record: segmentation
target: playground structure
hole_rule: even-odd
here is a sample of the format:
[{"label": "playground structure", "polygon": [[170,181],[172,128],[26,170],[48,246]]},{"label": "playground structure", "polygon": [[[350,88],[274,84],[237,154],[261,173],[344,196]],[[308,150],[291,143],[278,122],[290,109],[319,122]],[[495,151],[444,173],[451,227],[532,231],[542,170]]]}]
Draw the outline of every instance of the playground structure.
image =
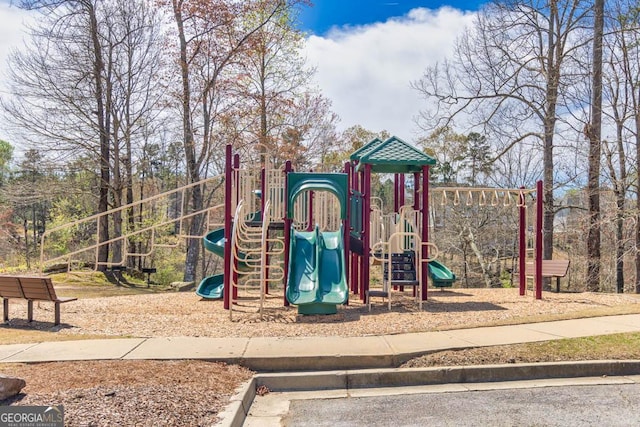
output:
[{"label": "playground structure", "polygon": [[[229,243],[225,248],[225,273],[216,282],[216,288],[210,298],[223,297],[225,307],[231,311],[238,300],[238,276],[244,272],[237,266],[247,263],[247,259],[237,255],[237,247],[244,239],[239,233],[249,214],[231,216],[234,207],[248,199],[259,200],[263,208],[260,212],[261,221],[253,221],[255,228],[253,236],[264,236],[262,241],[254,240],[253,245],[266,251],[255,264],[255,276],[260,272],[262,278],[254,280],[254,292],[262,299],[270,290],[270,284],[284,281],[283,293],[285,305],[295,304],[301,314],[328,314],[336,312],[336,306],[347,302],[349,293],[356,295],[365,303],[378,296],[386,298],[390,309],[394,292],[402,292],[406,286],[412,288],[418,304],[427,299],[428,281],[436,288],[451,287],[457,278],[443,263],[437,260],[438,248],[429,238],[429,207],[430,200],[440,196],[440,203],[485,205],[514,204],[520,209],[521,231],[526,230],[526,199],[535,190],[519,189],[457,188],[450,187],[429,189],[429,166],[435,164],[435,160],[393,136],[384,142],[376,138],[352,154],[342,173],[328,174],[293,172],[288,162],[282,171],[265,168],[260,171],[240,168],[240,157],[227,147],[227,187],[224,241]],[[394,174],[396,192],[394,212],[384,214],[380,201],[371,197],[371,173]],[[382,289],[369,289],[372,260],[384,266]],[[405,204],[405,174],[414,175],[412,203]],[[520,263],[524,265],[526,254],[523,237],[520,247],[521,254]],[[400,271],[396,260],[404,257],[408,260]],[[526,281],[522,278],[520,294],[524,294]],[[540,298],[541,284],[536,284],[536,296]],[[209,279],[204,279],[199,288],[205,288]],[[215,236],[222,236],[221,230],[214,230]],[[278,242],[278,251],[270,250]],[[214,247],[219,254],[221,244]],[[245,244],[244,251],[251,252]],[[332,202],[327,193],[334,196]]]},{"label": "playground structure", "polygon": [[[458,277],[437,259],[438,248],[429,238],[430,203],[487,206],[514,203],[520,211],[519,256],[520,295],[524,295],[526,283],[524,275],[527,250],[525,244],[527,198],[533,193],[541,194],[541,182],[535,190],[454,187],[429,188],[429,167],[435,164],[435,160],[396,137],[385,140],[374,139],[352,154],[342,173],[302,173],[293,171],[288,161],[283,168],[273,168],[267,160],[258,169],[251,162],[241,163],[240,155],[227,145],[225,175],[211,178],[119,208],[119,212],[135,209],[145,203],[155,205],[155,211],[166,214],[105,243],[121,242],[124,249],[120,258],[109,262],[109,268],[125,265],[128,258],[146,258],[159,248],[176,246],[179,239],[201,238],[205,249],[223,258],[224,272],[203,278],[195,293],[206,299],[222,299],[231,316],[235,307],[248,300],[257,301],[260,314],[266,295],[282,292],[284,305],[295,304],[301,314],[335,314],[337,305],[346,304],[351,293],[366,303],[378,296],[386,298],[390,309],[394,292],[403,292],[405,287],[412,288],[418,304],[427,299],[428,281],[436,288],[451,287]],[[191,185],[223,186],[224,183],[224,198],[218,203],[197,212],[183,213],[186,193]],[[381,201],[371,196],[371,173],[393,174],[395,192],[393,212],[385,213]],[[41,264],[64,261],[71,267],[79,255],[96,254],[96,269],[99,237],[94,244],[50,257],[45,256],[45,238],[51,233],[65,230],[64,226],[49,230],[43,236]],[[541,230],[542,204],[539,196],[536,201],[535,254],[535,298],[541,298]],[[184,232],[184,221],[198,214],[204,215],[207,230],[204,236],[192,236]],[[370,267],[379,263],[385,272],[381,289],[370,289]],[[135,236],[146,238],[150,245],[146,253],[129,250],[128,243]],[[101,215],[95,215],[66,226],[87,227],[99,219]],[[407,187],[414,189],[410,203],[405,200]],[[413,185],[405,186],[406,176],[413,177]]]}]

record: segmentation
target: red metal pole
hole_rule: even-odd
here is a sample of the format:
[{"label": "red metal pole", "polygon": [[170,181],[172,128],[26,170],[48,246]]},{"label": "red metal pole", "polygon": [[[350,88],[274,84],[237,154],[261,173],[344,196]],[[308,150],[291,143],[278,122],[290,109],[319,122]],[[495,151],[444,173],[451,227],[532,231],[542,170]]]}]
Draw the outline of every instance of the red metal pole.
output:
[{"label": "red metal pole", "polygon": [[[353,254],[352,259],[352,265],[353,283],[352,285],[354,294],[359,295],[360,285],[361,270],[359,260],[360,260],[360,256],[356,254]],[[361,194],[362,194],[362,189],[360,185],[359,173],[355,169],[357,164],[354,163],[353,168],[353,179],[354,181],[353,188]],[[362,229],[356,230],[361,242],[362,239]],[[361,206],[359,214],[363,215]],[[360,198],[360,203],[362,203],[362,198]]]},{"label": "red metal pole", "polygon": [[[519,205],[520,203],[519,212],[519,292],[522,297],[526,292],[526,274],[525,270],[526,266],[526,205],[525,207],[526,200],[525,196],[522,192],[519,197]],[[520,188],[524,190],[524,187]]]},{"label": "red metal pole", "polygon": [[287,174],[292,171],[291,161],[287,161],[285,164],[285,181],[283,194],[284,200],[284,266],[284,306],[290,306],[286,296],[289,277],[288,278],[289,268],[291,228],[292,221],[289,217],[288,194],[288,178]]},{"label": "red metal pole", "polygon": [[[403,173],[398,175],[399,179],[398,180],[398,212],[405,204],[405,176]],[[404,292],[404,286],[400,286],[399,288],[401,292]],[[404,225],[401,226],[403,226],[403,230],[401,231],[407,231]],[[393,288],[396,289],[396,287]]]},{"label": "red metal pole", "polygon": [[399,178],[398,193],[399,197],[398,208],[400,209],[405,203],[405,175],[400,173]]},{"label": "red metal pole", "polygon": [[223,303],[225,309],[229,309],[230,305],[229,303],[231,271],[231,242],[232,220],[233,218],[231,213],[232,209],[232,168],[232,145],[228,144],[226,147],[225,170],[225,197],[224,220],[224,235],[225,239],[224,246],[224,262]]},{"label": "red metal pole", "polygon": [[535,291],[536,299],[542,299],[542,265],[543,243],[542,223],[543,221],[543,183],[541,180],[537,182],[536,191],[536,221],[535,254]]},{"label": "red metal pole", "polygon": [[399,206],[400,208],[399,201],[399,174],[394,174],[394,212],[397,213],[399,212]]},{"label": "red metal pole", "polygon": [[[422,237],[421,235],[422,242],[429,243],[429,165],[422,166],[422,187],[423,191],[422,200]],[[422,282],[421,286],[422,300],[426,302],[428,295],[428,288],[427,284],[428,278],[428,266],[426,263],[422,263]],[[422,248],[422,258],[427,259],[429,255],[428,248],[425,244]]]},{"label": "red metal pole", "polygon": [[[239,154],[235,154],[233,159],[234,165],[234,170],[235,182],[238,183],[239,179],[240,158]],[[234,257],[234,265],[235,267],[232,273],[234,283],[238,283],[238,272],[237,274],[238,266],[238,259]],[[238,287],[233,287],[232,290],[232,294],[234,299],[238,299]],[[240,194],[240,187],[238,184],[236,187],[236,200],[240,200],[241,195]]]},{"label": "red metal pole", "polygon": [[343,226],[344,237],[345,269],[345,276],[348,282],[348,286],[351,286],[350,267],[350,262],[351,258],[350,251],[350,238],[351,216],[351,204],[350,200],[352,195],[351,186],[351,166],[350,162],[345,162],[344,169],[344,173],[346,173],[348,178],[347,179],[348,184],[346,205],[346,220]]},{"label": "red metal pole", "polygon": [[[416,212],[420,210],[420,191],[419,193],[420,187],[420,173],[414,173],[413,175],[414,181],[413,204],[413,208]],[[415,296],[417,289],[415,286],[413,289],[413,295],[415,298]]]},{"label": "red metal pole", "polygon": [[366,302],[366,295],[369,288],[369,269],[370,247],[370,219],[371,213],[370,209],[371,203],[371,164],[365,164],[364,173],[364,177],[363,220],[364,231],[362,237],[363,243],[362,272],[363,270],[362,281],[360,289],[361,294],[360,297],[363,302]]},{"label": "red metal pole", "polygon": [[420,173],[414,173],[414,195],[413,200],[414,202],[413,209],[417,211],[420,209],[420,191],[419,193],[420,185]]}]

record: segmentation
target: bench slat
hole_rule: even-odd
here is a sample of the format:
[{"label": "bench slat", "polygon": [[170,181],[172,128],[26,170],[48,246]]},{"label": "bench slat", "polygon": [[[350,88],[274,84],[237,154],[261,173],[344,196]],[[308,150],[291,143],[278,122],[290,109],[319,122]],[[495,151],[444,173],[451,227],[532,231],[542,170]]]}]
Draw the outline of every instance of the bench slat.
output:
[{"label": "bench slat", "polygon": [[14,277],[0,276],[0,297],[7,298],[23,298],[23,294],[18,279]]},{"label": "bench slat", "polygon": [[51,282],[49,278],[30,277],[20,277],[19,280],[23,290],[25,298],[31,299],[54,301],[56,300],[55,293],[52,297],[47,282]]}]

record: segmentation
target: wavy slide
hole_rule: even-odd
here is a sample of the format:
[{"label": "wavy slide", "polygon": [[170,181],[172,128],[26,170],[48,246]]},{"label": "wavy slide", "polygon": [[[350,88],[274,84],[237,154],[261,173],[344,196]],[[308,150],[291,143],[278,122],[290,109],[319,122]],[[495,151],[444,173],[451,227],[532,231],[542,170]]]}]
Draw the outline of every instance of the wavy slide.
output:
[{"label": "wavy slide", "polygon": [[298,306],[298,313],[304,315],[327,314],[335,314],[337,310],[337,305],[346,303],[348,296],[348,290],[345,272],[345,258],[342,227],[336,232],[320,232],[318,225],[313,232],[299,232],[292,229],[289,265],[289,273],[287,289],[287,298],[290,303]]},{"label": "wavy slide", "polygon": [[[224,279],[224,274],[217,274],[212,276],[206,277],[201,281],[196,290],[196,294],[202,298],[211,299],[219,299],[223,297]],[[224,257],[224,245],[225,241],[224,232],[224,228],[220,228],[207,233],[203,238],[204,248],[209,251],[221,257]]]},{"label": "wavy slide", "polygon": [[450,270],[443,264],[435,260],[428,262],[428,270],[434,287],[444,288],[445,287],[452,287],[453,284],[457,279],[454,273]]}]

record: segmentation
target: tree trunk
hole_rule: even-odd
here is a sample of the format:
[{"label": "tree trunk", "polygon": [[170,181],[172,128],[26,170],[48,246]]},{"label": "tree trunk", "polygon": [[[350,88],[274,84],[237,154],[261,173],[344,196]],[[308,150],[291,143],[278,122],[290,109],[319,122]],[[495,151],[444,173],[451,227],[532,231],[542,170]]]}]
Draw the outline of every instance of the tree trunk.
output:
[{"label": "tree trunk", "polygon": [[[189,80],[190,74],[189,65],[187,57],[187,43],[184,28],[181,8],[181,4],[175,0],[172,2],[173,8],[174,16],[178,29],[178,34],[180,46],[180,65],[182,84],[182,110],[184,147],[185,151],[187,174],[190,183],[194,183],[200,181],[200,176],[199,169],[196,158],[194,137],[191,122],[191,92]],[[189,238],[187,245],[187,250],[183,280],[187,282],[195,281],[196,274],[197,262],[199,256],[201,243],[199,239]],[[202,191],[199,185],[192,188],[191,197],[191,208],[195,211],[202,209],[203,203]],[[200,214],[192,218],[189,234],[193,236],[201,234],[202,224]]]},{"label": "tree trunk", "polygon": [[[109,207],[108,200],[110,184],[110,151],[108,105],[105,109],[104,100],[103,79],[104,65],[98,31],[96,12],[91,4],[87,2],[87,11],[89,15],[90,23],[90,29],[94,59],[93,68],[95,89],[96,111],[99,134],[100,156],[99,163],[100,171],[98,213],[102,213],[107,211]],[[108,262],[109,248],[107,244],[101,245],[99,244],[109,240],[109,219],[106,215],[100,217],[98,221],[98,233],[99,237],[97,243],[99,245],[97,253],[97,270],[104,271],[106,267],[104,263]]]},{"label": "tree trunk", "polygon": [[[546,60],[548,72],[546,86],[546,103],[543,122],[544,131],[543,150],[543,198],[544,206],[542,230],[543,234],[543,259],[552,259],[554,238],[553,239],[555,210],[553,193],[554,185],[554,177],[553,144],[556,120],[556,112],[558,96],[558,88],[560,76],[560,64],[562,57],[562,48],[555,32],[561,30],[555,26],[558,13],[557,1],[550,1],[551,9],[549,23],[547,56]],[[550,289],[550,283],[548,279],[544,283],[545,289]]]},{"label": "tree trunk", "polygon": [[589,171],[588,176],[589,220],[589,226],[587,238],[587,271],[586,286],[589,291],[596,292],[600,290],[600,279],[601,247],[599,181],[600,175],[601,153],[602,85],[602,56],[604,0],[595,0],[594,38],[593,45],[593,70],[591,114],[591,122],[588,126],[587,133],[589,140]]},{"label": "tree trunk", "polygon": [[472,231],[470,227],[466,226],[463,231],[463,238],[472,251],[476,257],[480,265],[484,282],[487,288],[498,287],[500,286],[499,281],[494,274],[492,274],[490,267],[486,261],[482,253],[479,249],[477,245],[475,240],[475,236]]}]

